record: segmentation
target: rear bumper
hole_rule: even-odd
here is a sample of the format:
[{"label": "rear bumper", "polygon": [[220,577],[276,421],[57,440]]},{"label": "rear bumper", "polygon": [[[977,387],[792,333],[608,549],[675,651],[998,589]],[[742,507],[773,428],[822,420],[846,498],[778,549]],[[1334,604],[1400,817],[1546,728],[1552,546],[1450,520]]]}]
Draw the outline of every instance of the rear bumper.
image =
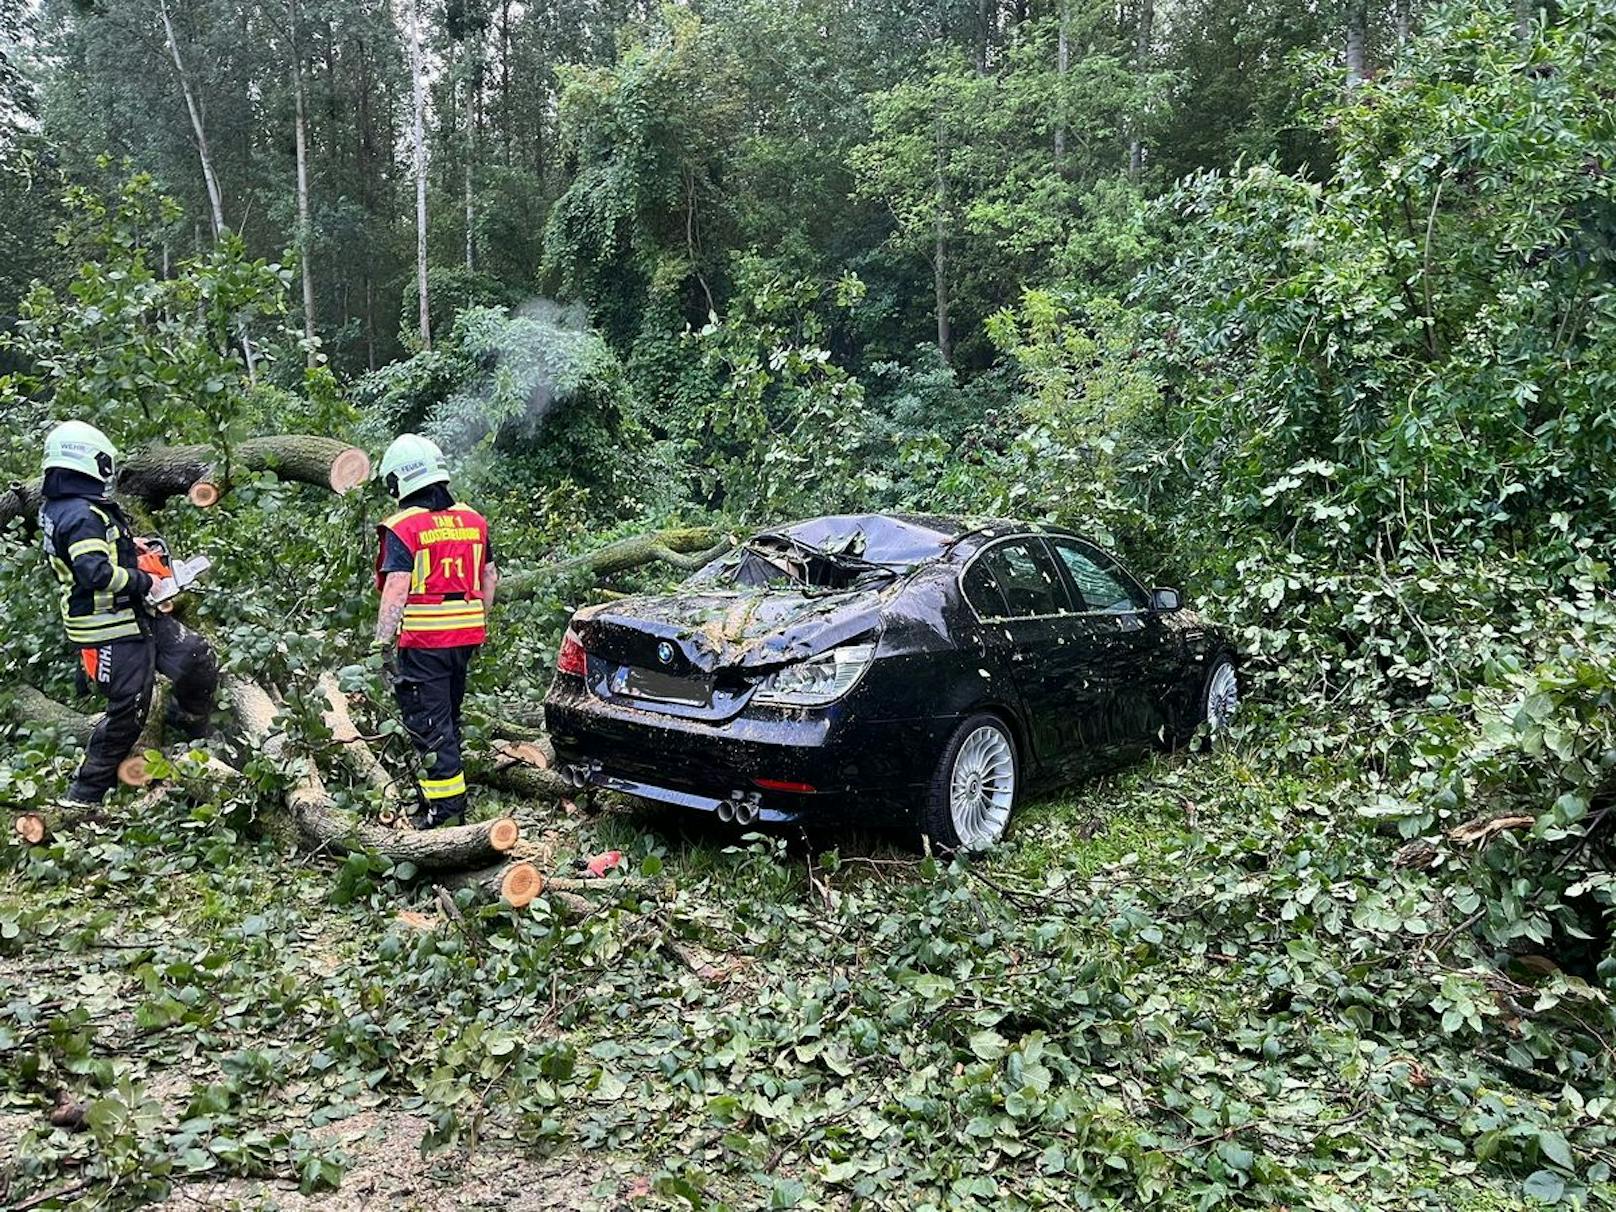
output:
[{"label": "rear bumper", "polygon": [[[546,725],[560,766],[596,786],[687,809],[716,812],[726,803],[748,801],[758,808],[758,820],[781,822],[840,821],[888,823],[914,812],[953,720],[868,721],[848,712],[846,703],[819,710],[752,711],[720,724],[691,720],[608,702],[584,690],[581,680],[561,676],[545,702]],[[770,784],[800,784],[813,790],[784,790]]]}]

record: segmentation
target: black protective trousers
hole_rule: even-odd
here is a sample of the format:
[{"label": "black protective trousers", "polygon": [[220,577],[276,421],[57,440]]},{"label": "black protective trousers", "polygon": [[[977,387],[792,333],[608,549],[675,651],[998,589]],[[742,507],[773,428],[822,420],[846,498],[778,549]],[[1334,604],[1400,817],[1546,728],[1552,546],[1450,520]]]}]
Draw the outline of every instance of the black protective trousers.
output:
[{"label": "black protective trousers", "polygon": [[464,815],[466,792],[461,748],[462,730],[461,711],[469,665],[477,645],[440,648],[400,648],[394,687],[402,718],[423,763],[417,782],[421,824],[430,827]]},{"label": "black protective trousers", "polygon": [[171,679],[174,691],[167,713],[169,726],[190,740],[204,735],[213,709],[218,677],[216,658],[206,641],[167,614],[158,614],[147,620],[147,634],[81,650],[83,669],[93,688],[106,699],[106,713],[92,734],[68,795],[72,798],[97,804],[117,782],[117,766],[128,756],[144,728],[150,709],[157,672]]}]

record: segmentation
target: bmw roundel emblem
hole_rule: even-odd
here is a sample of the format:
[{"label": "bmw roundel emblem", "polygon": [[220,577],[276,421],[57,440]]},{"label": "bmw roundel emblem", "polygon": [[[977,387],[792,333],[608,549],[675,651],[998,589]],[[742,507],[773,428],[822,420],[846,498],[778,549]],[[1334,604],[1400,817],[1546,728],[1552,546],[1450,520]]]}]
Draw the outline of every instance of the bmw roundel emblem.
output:
[{"label": "bmw roundel emblem", "polygon": [[656,654],[660,664],[669,665],[674,661],[675,649],[669,641],[660,641],[657,647]]}]

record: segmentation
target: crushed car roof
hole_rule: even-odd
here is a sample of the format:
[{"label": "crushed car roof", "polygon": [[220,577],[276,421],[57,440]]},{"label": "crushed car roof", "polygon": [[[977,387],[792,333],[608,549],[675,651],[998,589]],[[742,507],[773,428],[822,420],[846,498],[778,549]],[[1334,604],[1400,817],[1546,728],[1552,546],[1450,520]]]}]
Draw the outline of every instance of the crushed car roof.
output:
[{"label": "crushed car roof", "polygon": [[872,563],[888,565],[912,565],[943,556],[960,539],[977,531],[1015,529],[1021,524],[999,519],[969,519],[944,515],[910,514],[843,514],[809,519],[758,532],[758,539],[777,535],[823,552],[850,555]]}]

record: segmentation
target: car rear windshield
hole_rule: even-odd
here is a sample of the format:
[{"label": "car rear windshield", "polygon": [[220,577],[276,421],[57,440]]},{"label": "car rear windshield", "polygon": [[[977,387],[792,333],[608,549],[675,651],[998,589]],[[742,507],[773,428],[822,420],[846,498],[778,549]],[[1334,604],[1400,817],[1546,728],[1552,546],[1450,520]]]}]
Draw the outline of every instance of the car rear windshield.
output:
[{"label": "car rear windshield", "polygon": [[819,518],[760,533],[735,550],[715,560],[693,576],[688,583],[741,587],[790,587],[841,590],[890,579],[943,554],[956,536],[943,519],[882,515],[847,515]]}]

